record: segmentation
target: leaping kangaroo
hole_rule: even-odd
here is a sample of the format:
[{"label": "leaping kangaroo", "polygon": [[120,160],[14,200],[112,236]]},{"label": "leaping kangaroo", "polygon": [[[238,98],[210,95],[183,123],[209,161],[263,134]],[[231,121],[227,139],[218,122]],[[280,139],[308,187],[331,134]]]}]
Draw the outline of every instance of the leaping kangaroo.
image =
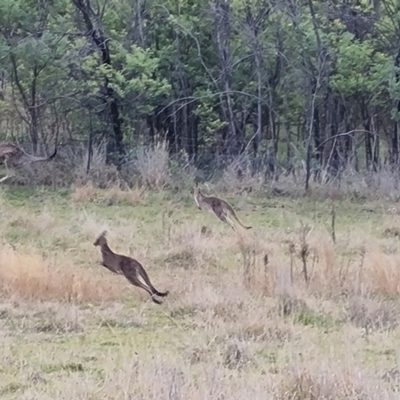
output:
[{"label": "leaping kangaroo", "polygon": [[46,157],[36,157],[27,153],[20,147],[14,144],[10,143],[2,143],[0,146],[0,161],[3,162],[7,173],[4,177],[0,179],[0,183],[10,178],[16,174],[11,170],[15,167],[29,164],[39,162],[44,162],[52,160],[57,154],[57,145],[54,151],[50,156]]},{"label": "leaping kangaroo", "polygon": [[[108,245],[106,237],[107,231],[103,231],[93,244],[95,246],[100,246],[101,249],[102,259],[101,265],[105,267],[114,273],[124,275],[127,280],[133,285],[143,289],[149,293],[153,301],[157,304],[161,304],[163,303],[154,297],[155,295],[163,297],[168,295],[170,291],[163,292],[159,292],[152,284],[143,266],[136,260],[130,257],[114,253]],[[139,279],[142,278],[144,282]]]},{"label": "leaping kangaroo", "polygon": [[199,209],[205,209],[209,211],[214,213],[220,220],[226,223],[235,231],[235,226],[233,219],[242,227],[246,229],[251,229],[251,226],[246,226],[240,221],[231,205],[225,201],[219,198],[205,195],[201,192],[200,188],[196,185],[193,189],[194,193],[194,199],[196,204]]}]

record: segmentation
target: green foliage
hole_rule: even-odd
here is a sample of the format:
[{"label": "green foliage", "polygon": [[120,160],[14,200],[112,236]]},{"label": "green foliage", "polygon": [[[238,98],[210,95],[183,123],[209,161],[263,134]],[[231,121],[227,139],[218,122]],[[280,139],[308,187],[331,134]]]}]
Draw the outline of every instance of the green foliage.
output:
[{"label": "green foliage", "polygon": [[198,98],[197,104],[196,111],[195,111],[201,122],[201,128],[204,133],[203,140],[205,144],[212,144],[213,140],[213,133],[226,125],[226,122],[221,120],[221,119],[214,109],[215,107],[215,97],[210,90],[200,90],[195,93],[195,98]]},{"label": "green foliage", "polygon": [[312,326],[321,328],[325,328],[325,329],[334,327],[335,321],[330,317],[326,315],[320,314],[308,310],[300,312],[295,316],[294,321],[299,324],[302,324],[306,326]]},{"label": "green foliage", "polygon": [[140,104],[138,108],[141,113],[150,113],[152,109],[156,104],[160,97],[168,95],[171,89],[171,84],[164,78],[156,78],[157,71],[160,59],[154,55],[151,49],[144,49],[138,46],[133,45],[128,53],[125,54],[124,65],[122,73],[126,78],[126,84],[124,92],[130,95],[141,99]]},{"label": "green foliage", "polygon": [[[222,131],[230,133],[231,126],[235,125],[243,147],[259,116],[262,121],[261,152],[274,137],[273,127],[284,125],[301,126],[310,114],[310,93],[315,93],[315,106],[320,110],[321,135],[325,138],[330,130],[325,103],[328,94],[334,93],[335,101],[345,112],[344,119],[355,126],[362,124],[361,111],[362,104],[379,108],[379,116],[385,126],[398,119],[396,101],[400,99],[400,86],[394,64],[397,49],[391,44],[400,41],[398,11],[388,4],[376,16],[369,1],[358,2],[356,6],[339,7],[315,0],[313,14],[308,2],[268,2],[257,0],[246,2],[234,1],[222,12],[220,3],[188,0],[177,3],[132,2],[125,0],[90,2],[93,12],[89,17],[95,30],[89,32],[81,13],[70,0],[43,2],[31,0],[0,0],[0,50],[1,72],[7,76],[1,106],[0,125],[17,127],[16,132],[31,132],[34,125],[46,141],[53,126],[65,123],[64,136],[73,132],[74,138],[86,140],[89,131],[110,133],[113,127],[104,109],[111,100],[106,88],[110,88],[117,101],[127,143],[140,126],[142,136],[147,136],[148,116],[157,121],[157,130],[174,129],[173,135],[180,136],[179,145],[191,154],[188,138],[195,136],[202,149],[211,149],[215,143],[222,143]],[[104,38],[110,57],[106,63],[102,57],[102,45],[92,39],[93,34]],[[298,140],[303,144],[309,132],[300,128]],[[356,31],[363,21],[371,22],[360,35]]]},{"label": "green foliage", "polygon": [[356,41],[353,34],[346,32],[336,38],[334,51],[335,57],[335,73],[332,74],[330,82],[333,88],[345,96],[355,96],[362,93],[369,95],[378,89],[384,83],[388,81],[388,58],[382,52],[377,52],[372,41],[367,40],[363,42]]}]

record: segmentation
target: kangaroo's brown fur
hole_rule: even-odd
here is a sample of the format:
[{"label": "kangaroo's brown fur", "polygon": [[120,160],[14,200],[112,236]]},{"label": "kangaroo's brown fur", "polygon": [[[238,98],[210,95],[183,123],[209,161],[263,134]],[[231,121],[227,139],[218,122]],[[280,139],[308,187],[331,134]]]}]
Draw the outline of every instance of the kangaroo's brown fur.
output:
[{"label": "kangaroo's brown fur", "polygon": [[[154,303],[161,304],[162,302],[153,297],[156,295],[163,297],[168,295],[170,291],[163,292],[159,292],[152,284],[143,266],[136,260],[130,257],[114,253],[108,245],[106,237],[107,232],[103,231],[93,244],[101,247],[102,260],[101,265],[105,267],[114,273],[124,275],[125,277],[131,284],[143,289],[149,293]],[[139,279],[142,278],[144,282]]]},{"label": "kangaroo's brown fur", "polygon": [[251,226],[246,226],[240,221],[231,205],[225,201],[221,199],[216,197],[208,196],[204,195],[196,185],[193,189],[194,195],[194,199],[196,204],[199,209],[205,209],[209,211],[214,213],[220,220],[226,223],[235,231],[235,225],[231,218],[232,218],[242,227],[246,229],[251,229]]},{"label": "kangaroo's brown fur", "polygon": [[7,172],[6,176],[0,179],[0,182],[3,182],[11,177],[16,174],[12,170],[14,167],[26,165],[37,162],[44,162],[52,160],[56,156],[57,152],[57,145],[54,151],[50,156],[46,157],[36,157],[27,153],[20,147],[14,144],[10,143],[2,143],[0,146],[0,161],[3,162]]}]

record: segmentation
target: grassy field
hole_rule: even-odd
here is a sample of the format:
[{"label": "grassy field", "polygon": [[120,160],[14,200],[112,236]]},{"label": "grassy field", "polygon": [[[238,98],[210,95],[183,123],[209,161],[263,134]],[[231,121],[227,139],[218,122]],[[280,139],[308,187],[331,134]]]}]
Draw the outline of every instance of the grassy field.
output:
[{"label": "grassy field", "polygon": [[[2,186],[0,194],[1,247],[0,256],[0,399],[198,399],[223,400],[246,399],[400,399],[399,345],[400,341],[400,204],[369,203],[357,204],[345,201],[319,201],[247,195],[239,197],[226,196],[245,223],[253,226],[253,230],[236,233],[213,216],[197,209],[189,193],[151,192],[140,190],[122,191],[118,188],[99,190],[90,186],[56,192],[12,186]],[[152,303],[147,294],[99,265],[100,251],[91,244],[103,229],[109,230],[109,246],[118,253],[130,255],[144,264],[156,289],[171,291],[161,306]],[[335,208],[335,244],[332,238],[332,203]]]}]

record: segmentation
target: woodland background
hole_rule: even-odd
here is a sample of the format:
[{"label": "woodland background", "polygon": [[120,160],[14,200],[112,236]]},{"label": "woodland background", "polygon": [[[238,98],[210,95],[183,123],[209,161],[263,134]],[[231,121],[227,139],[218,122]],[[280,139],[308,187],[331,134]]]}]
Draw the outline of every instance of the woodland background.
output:
[{"label": "woodland background", "polygon": [[[97,155],[118,171],[141,160],[147,159],[147,170],[159,162],[159,172],[178,165],[187,177],[196,168],[194,176],[206,179],[227,168],[236,179],[251,179],[258,173],[258,181],[276,180],[281,176],[297,176],[307,190],[312,181],[340,181],[350,176],[367,177],[370,186],[375,173],[384,171],[397,188],[399,156],[400,82],[400,4],[395,0],[349,1],[283,0],[210,1],[94,0],[0,0],[0,115],[1,139],[22,142],[25,148],[35,153],[50,151],[56,141],[65,150],[64,157],[74,161],[79,153],[87,172]],[[155,186],[158,176],[143,179]]]},{"label": "woodland background", "polygon": [[[399,145],[400,93],[400,1],[266,0],[162,0],[0,0],[0,140],[17,142],[36,155],[50,154],[57,144],[59,153],[51,162],[33,164],[0,186],[0,398],[4,400],[92,399],[141,400],[244,400],[398,400],[400,396],[400,212]],[[156,289],[171,291],[161,307],[150,302],[148,294],[99,265],[100,255],[92,241],[105,229],[114,252],[134,257],[146,268]],[[240,219],[254,229],[235,232],[211,214],[197,209],[189,189],[196,180],[206,193],[220,196],[232,204]]]}]

